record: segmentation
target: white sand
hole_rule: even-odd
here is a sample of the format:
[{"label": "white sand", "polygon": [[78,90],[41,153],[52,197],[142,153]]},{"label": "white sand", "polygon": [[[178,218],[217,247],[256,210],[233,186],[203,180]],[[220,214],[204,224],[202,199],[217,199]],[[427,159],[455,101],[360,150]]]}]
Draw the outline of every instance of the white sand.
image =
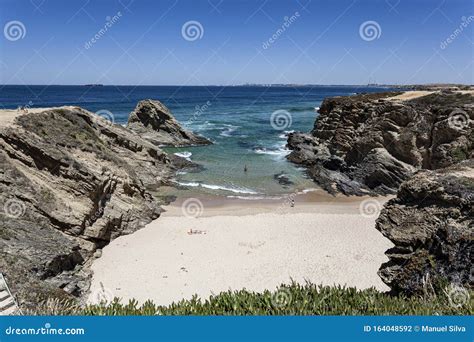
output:
[{"label": "white sand", "polygon": [[[425,96],[432,94],[439,91],[431,90],[433,91],[424,91],[418,90],[416,91],[406,91],[399,95],[387,98],[386,100],[397,101],[406,101]],[[466,94],[474,95],[474,90],[456,90],[455,93]]]},{"label": "white sand", "polygon": [[429,95],[435,92],[436,91],[407,91],[402,93],[402,94],[387,98],[387,100],[397,101],[398,100],[405,101]]},{"label": "white sand", "polygon": [[60,108],[70,109],[72,108],[76,108],[78,107],[70,106],[63,106],[61,107],[53,107],[33,108],[29,108],[25,111],[21,111],[17,109],[0,109],[0,127],[5,127],[10,125],[14,123],[15,119],[19,116],[29,113],[39,113],[48,110]]},{"label": "white sand", "polygon": [[[158,304],[168,304],[196,294],[203,298],[230,289],[238,290],[244,288],[255,291],[271,289],[282,283],[288,283],[292,279],[302,283],[306,280],[324,285],[343,284],[360,288],[375,287],[380,290],[388,290],[376,273],[380,265],[388,260],[383,253],[393,245],[374,228],[375,218],[365,217],[359,214],[359,200],[345,203],[308,203],[292,208],[274,205],[271,213],[266,207],[263,214],[232,214],[237,211],[231,207],[205,208],[206,215],[198,218],[186,218],[176,203],[169,211],[143,229],[131,235],[118,238],[103,250],[103,255],[92,264],[94,273],[89,301],[94,303],[103,291],[106,297],[117,296],[127,301],[133,297],[142,303],[149,299]],[[189,235],[190,229],[195,233]]]},{"label": "white sand", "polygon": [[16,117],[20,115],[20,113],[16,110],[9,110],[3,109],[5,110],[0,110],[0,127],[4,127],[10,125],[14,121]]}]

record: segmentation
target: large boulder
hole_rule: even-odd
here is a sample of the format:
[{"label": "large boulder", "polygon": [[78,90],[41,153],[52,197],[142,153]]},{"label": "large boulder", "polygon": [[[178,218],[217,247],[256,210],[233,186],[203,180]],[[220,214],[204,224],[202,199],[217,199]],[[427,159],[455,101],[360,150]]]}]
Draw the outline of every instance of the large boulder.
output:
[{"label": "large boulder", "polygon": [[474,98],[472,92],[437,92],[409,100],[402,100],[401,93],[390,93],[367,94],[325,99],[322,104],[313,130],[309,133],[290,133],[288,139],[288,146],[292,151],[287,158],[292,162],[306,166],[310,176],[325,189],[331,193],[340,192],[350,195],[383,194],[392,194],[396,192],[400,184],[411,176],[416,170],[442,168],[473,157],[474,133]]},{"label": "large boulder", "polygon": [[98,255],[101,248],[120,235],[132,233],[160,215],[162,201],[154,196],[152,191],[164,184],[168,184],[176,169],[172,161],[160,148],[123,127],[114,124],[78,107],[62,107],[42,110],[35,109],[26,114],[19,115],[14,111],[2,111],[0,118],[0,271],[5,274],[13,292],[18,296],[20,303],[27,306],[49,297],[79,296],[88,290],[90,273],[88,266],[94,255]]},{"label": "large boulder", "polygon": [[376,228],[396,245],[386,253],[390,260],[381,266],[379,273],[382,279],[395,293],[418,294],[449,283],[470,288],[474,283],[473,271],[474,231],[474,159],[456,165],[434,171],[424,170],[417,173],[408,180],[402,183],[396,198],[387,202],[376,223]]},{"label": "large boulder", "polygon": [[138,134],[143,138],[159,146],[178,146],[205,145],[212,144],[209,140],[184,129],[173,116],[167,107],[159,101],[155,100],[144,100],[139,102],[135,109],[129,116],[127,127]]}]

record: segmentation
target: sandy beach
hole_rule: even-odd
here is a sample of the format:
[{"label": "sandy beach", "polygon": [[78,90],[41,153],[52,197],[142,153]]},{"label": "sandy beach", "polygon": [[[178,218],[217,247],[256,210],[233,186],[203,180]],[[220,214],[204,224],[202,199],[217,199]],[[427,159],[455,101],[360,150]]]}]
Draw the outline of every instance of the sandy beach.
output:
[{"label": "sandy beach", "polygon": [[[89,302],[117,297],[125,301],[134,298],[142,303],[149,299],[164,305],[197,295],[204,298],[222,291],[245,289],[254,291],[271,290],[282,283],[310,281],[317,284],[354,286],[361,289],[374,287],[382,291],[389,290],[378,277],[377,271],[381,264],[389,259],[383,253],[393,245],[374,228],[376,215],[371,215],[361,210],[361,203],[369,207],[374,205],[374,199],[336,198],[319,193],[297,196],[294,207],[280,201],[248,201],[205,199],[179,200],[166,207],[166,212],[158,219],[131,235],[119,237],[103,249],[102,256],[94,261],[92,268],[94,272]],[[376,205],[382,205],[387,198],[378,198]],[[198,212],[199,217],[190,217]]]},{"label": "sandy beach", "polygon": [[[14,121],[17,117],[30,113],[41,113],[41,112],[53,109],[53,107],[31,108],[28,107],[23,110],[15,109],[0,109],[0,128],[2,127],[6,127],[14,123]],[[61,106],[60,108],[68,109],[75,108],[74,106]]]}]

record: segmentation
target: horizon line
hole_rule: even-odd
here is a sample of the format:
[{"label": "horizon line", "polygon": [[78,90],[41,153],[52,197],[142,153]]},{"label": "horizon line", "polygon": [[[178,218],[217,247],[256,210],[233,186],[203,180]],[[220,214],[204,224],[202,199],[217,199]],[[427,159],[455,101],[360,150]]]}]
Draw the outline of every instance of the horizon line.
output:
[{"label": "horizon line", "polygon": [[147,85],[125,84],[104,84],[100,83],[70,84],[0,84],[0,87],[11,86],[43,86],[47,87],[58,86],[72,86],[95,87],[107,86],[108,87],[152,87],[236,87],[265,86],[269,87],[274,86],[284,86],[288,87],[295,86],[320,86],[318,87],[327,86],[331,87],[338,86],[348,86],[346,87],[354,86],[377,87],[389,87],[394,86],[398,87],[419,86],[474,86],[474,84],[464,83],[443,83],[439,82],[435,83],[431,82],[432,83],[415,83],[411,84],[383,83],[350,84],[322,84],[300,83],[245,83],[228,85],[220,84],[196,85],[165,84]]}]

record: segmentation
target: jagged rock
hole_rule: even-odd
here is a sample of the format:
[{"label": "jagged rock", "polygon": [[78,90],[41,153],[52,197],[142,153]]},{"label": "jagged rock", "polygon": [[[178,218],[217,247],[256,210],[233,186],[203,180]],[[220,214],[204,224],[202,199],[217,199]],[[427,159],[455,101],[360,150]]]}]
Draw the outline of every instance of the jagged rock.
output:
[{"label": "jagged rock", "polygon": [[129,129],[137,133],[143,138],[159,146],[178,146],[201,145],[211,144],[211,142],[205,138],[195,134],[182,128],[180,124],[175,120],[168,108],[159,101],[155,100],[144,100],[139,102],[134,111],[130,114],[127,126]]},{"label": "jagged rock", "polygon": [[148,190],[169,183],[177,167],[160,148],[124,127],[113,124],[79,107],[61,107],[19,115],[9,122],[0,117],[0,196],[0,269],[9,280],[11,287],[22,303],[28,305],[50,296],[58,297],[79,296],[88,290],[90,273],[88,267],[94,255],[99,255],[98,250],[120,235],[132,233],[160,215],[160,201]]},{"label": "jagged rock", "polygon": [[474,286],[473,268],[474,234],[474,160],[473,159],[442,169],[432,171],[426,170],[420,171],[408,180],[402,183],[396,198],[386,204],[377,221],[376,228],[396,245],[386,252],[390,260],[381,266],[379,274],[384,282],[391,288],[394,293],[421,294],[425,291],[443,284],[451,283],[469,288]]},{"label": "jagged rock", "polygon": [[405,101],[392,98],[400,93],[392,93],[366,94],[344,97],[327,98],[323,101],[313,130],[309,133],[290,133],[288,139],[288,146],[292,151],[287,158],[292,162],[306,166],[310,176],[325,189],[332,193],[341,192],[348,195],[387,194],[395,193],[401,182],[409,178],[418,169],[436,169],[451,165],[473,156],[474,132],[474,113],[472,93],[448,92],[439,92]]},{"label": "jagged rock", "polygon": [[281,185],[284,187],[288,187],[290,185],[294,184],[294,182],[290,180],[289,176],[287,175],[282,171],[283,172],[278,173],[274,175],[274,180],[275,180]]}]

